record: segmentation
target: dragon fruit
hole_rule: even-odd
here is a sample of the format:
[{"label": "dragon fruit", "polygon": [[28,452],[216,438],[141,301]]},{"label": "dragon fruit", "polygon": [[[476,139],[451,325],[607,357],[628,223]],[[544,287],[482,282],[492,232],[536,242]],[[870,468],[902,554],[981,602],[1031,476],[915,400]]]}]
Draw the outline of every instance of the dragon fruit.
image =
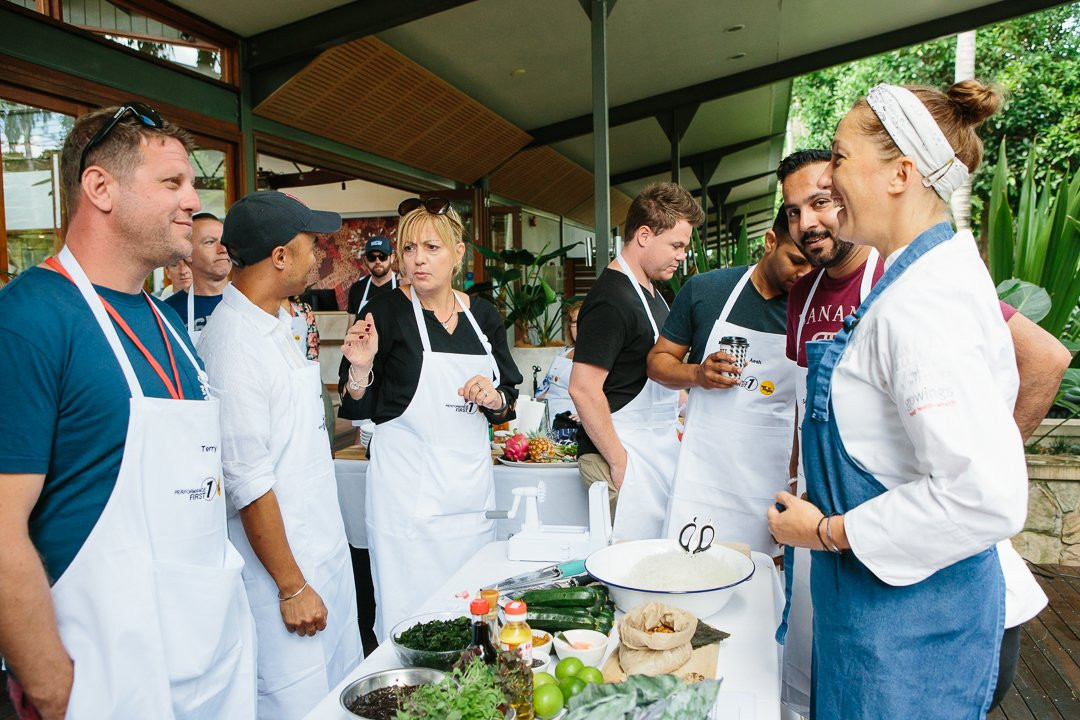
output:
[{"label": "dragon fruit", "polygon": [[529,446],[529,442],[527,438],[524,434],[518,433],[508,439],[505,444],[504,451],[504,456],[509,460],[517,462],[521,462],[526,460],[528,456]]}]

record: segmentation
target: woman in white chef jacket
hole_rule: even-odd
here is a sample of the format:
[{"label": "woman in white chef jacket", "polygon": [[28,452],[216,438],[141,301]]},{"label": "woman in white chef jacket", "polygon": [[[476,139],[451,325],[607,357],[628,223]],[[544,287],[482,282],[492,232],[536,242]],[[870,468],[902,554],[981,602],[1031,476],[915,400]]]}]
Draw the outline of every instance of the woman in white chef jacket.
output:
[{"label": "woman in white chef jacket", "polygon": [[460,270],[465,251],[462,222],[445,198],[403,201],[395,252],[411,285],[374,297],[346,336],[342,351],[351,364],[345,388],[351,399],[369,402],[363,410],[376,422],[367,477],[366,521],[377,606],[375,634],[382,643],[395,624],[409,616],[483,545],[494,540],[494,523],[484,515],[495,506],[488,423],[509,420],[521,376],[511,359],[501,318],[489,302],[452,290],[452,280]]},{"label": "woman in white chef jacket", "polygon": [[[768,508],[770,528],[779,542],[812,549],[811,594],[814,607],[812,717],[982,718],[1011,678],[998,677],[1016,658],[1000,657],[1007,610],[1003,566],[995,545],[1022,529],[1026,513],[1027,483],[1022,441],[1012,415],[1018,384],[1014,353],[993,286],[970,232],[955,232],[948,223],[948,199],[979,164],[983,147],[973,129],[1001,105],[998,92],[975,81],[964,81],[947,91],[878,85],[838,125],[831,163],[819,182],[842,207],[837,217],[841,236],[876,248],[885,259],[885,274],[832,342],[808,342],[808,398],[802,428],[802,453],[810,501],[779,493],[784,512]],[[1036,613],[1041,601],[1032,595],[1013,599],[1012,612]]]},{"label": "woman in white chef jacket", "polygon": [[560,354],[553,359],[546,373],[541,386],[537,390],[535,398],[547,400],[549,417],[553,418],[560,413],[569,412],[573,420],[577,420],[576,411],[569,393],[569,383],[573,362],[574,344],[577,338],[577,320],[583,301],[578,301],[568,308],[566,314],[570,343]]}]

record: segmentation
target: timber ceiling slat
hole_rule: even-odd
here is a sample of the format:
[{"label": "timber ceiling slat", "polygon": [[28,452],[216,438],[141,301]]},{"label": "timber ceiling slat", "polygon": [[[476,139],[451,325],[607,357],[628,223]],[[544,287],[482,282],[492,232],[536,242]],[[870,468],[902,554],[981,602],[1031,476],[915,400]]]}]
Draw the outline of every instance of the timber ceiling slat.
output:
[{"label": "timber ceiling slat", "polygon": [[529,141],[529,135],[377,39],[370,36],[327,50],[255,109],[259,115],[464,183],[472,183],[505,161]]}]

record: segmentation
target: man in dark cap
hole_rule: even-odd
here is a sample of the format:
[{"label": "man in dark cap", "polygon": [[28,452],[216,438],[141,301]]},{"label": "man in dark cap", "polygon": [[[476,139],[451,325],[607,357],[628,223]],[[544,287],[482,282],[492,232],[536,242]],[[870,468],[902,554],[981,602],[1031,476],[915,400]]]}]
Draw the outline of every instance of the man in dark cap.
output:
[{"label": "man in dark cap", "polygon": [[284,192],[260,191],[242,198],[227,212],[222,239],[234,266],[233,280],[199,342],[209,379],[211,395],[221,402],[222,457],[230,536],[245,559],[244,574],[258,639],[258,717],[303,717],[362,660],[352,565],[338,501],[333,464],[325,424],[318,363],[307,361],[290,332],[291,316],[282,307],[286,299],[303,291],[314,265],[315,234],[336,233],[342,223],[337,213],[314,211]]},{"label": "man in dark cap", "polygon": [[355,321],[360,309],[373,297],[396,288],[398,284],[396,275],[391,271],[392,245],[386,237],[376,236],[368,239],[361,257],[369,275],[358,279],[350,288],[347,301],[347,309]]}]

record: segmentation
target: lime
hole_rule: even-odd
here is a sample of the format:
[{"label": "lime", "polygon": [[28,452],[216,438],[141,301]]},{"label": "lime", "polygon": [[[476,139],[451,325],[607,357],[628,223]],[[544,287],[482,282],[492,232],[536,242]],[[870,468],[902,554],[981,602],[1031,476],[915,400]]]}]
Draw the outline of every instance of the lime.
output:
[{"label": "lime", "polygon": [[536,687],[534,684],[533,705],[535,715],[542,720],[547,720],[557,715],[564,708],[564,697],[558,686],[548,683]]},{"label": "lime", "polygon": [[554,685],[558,682],[554,676],[547,672],[534,673],[533,680],[533,684],[534,688],[549,684]]},{"label": "lime", "polygon": [[574,676],[588,683],[593,683],[602,684],[604,681],[603,673],[597,668],[592,666],[585,666]]},{"label": "lime", "polygon": [[569,701],[570,698],[584,690],[588,684],[585,681],[577,677],[571,676],[563,679],[559,682],[558,688],[561,690],[564,700]]},{"label": "lime", "polygon": [[573,657],[568,657],[559,661],[555,668],[555,677],[560,681],[568,677],[576,676],[585,665],[580,659]]}]

